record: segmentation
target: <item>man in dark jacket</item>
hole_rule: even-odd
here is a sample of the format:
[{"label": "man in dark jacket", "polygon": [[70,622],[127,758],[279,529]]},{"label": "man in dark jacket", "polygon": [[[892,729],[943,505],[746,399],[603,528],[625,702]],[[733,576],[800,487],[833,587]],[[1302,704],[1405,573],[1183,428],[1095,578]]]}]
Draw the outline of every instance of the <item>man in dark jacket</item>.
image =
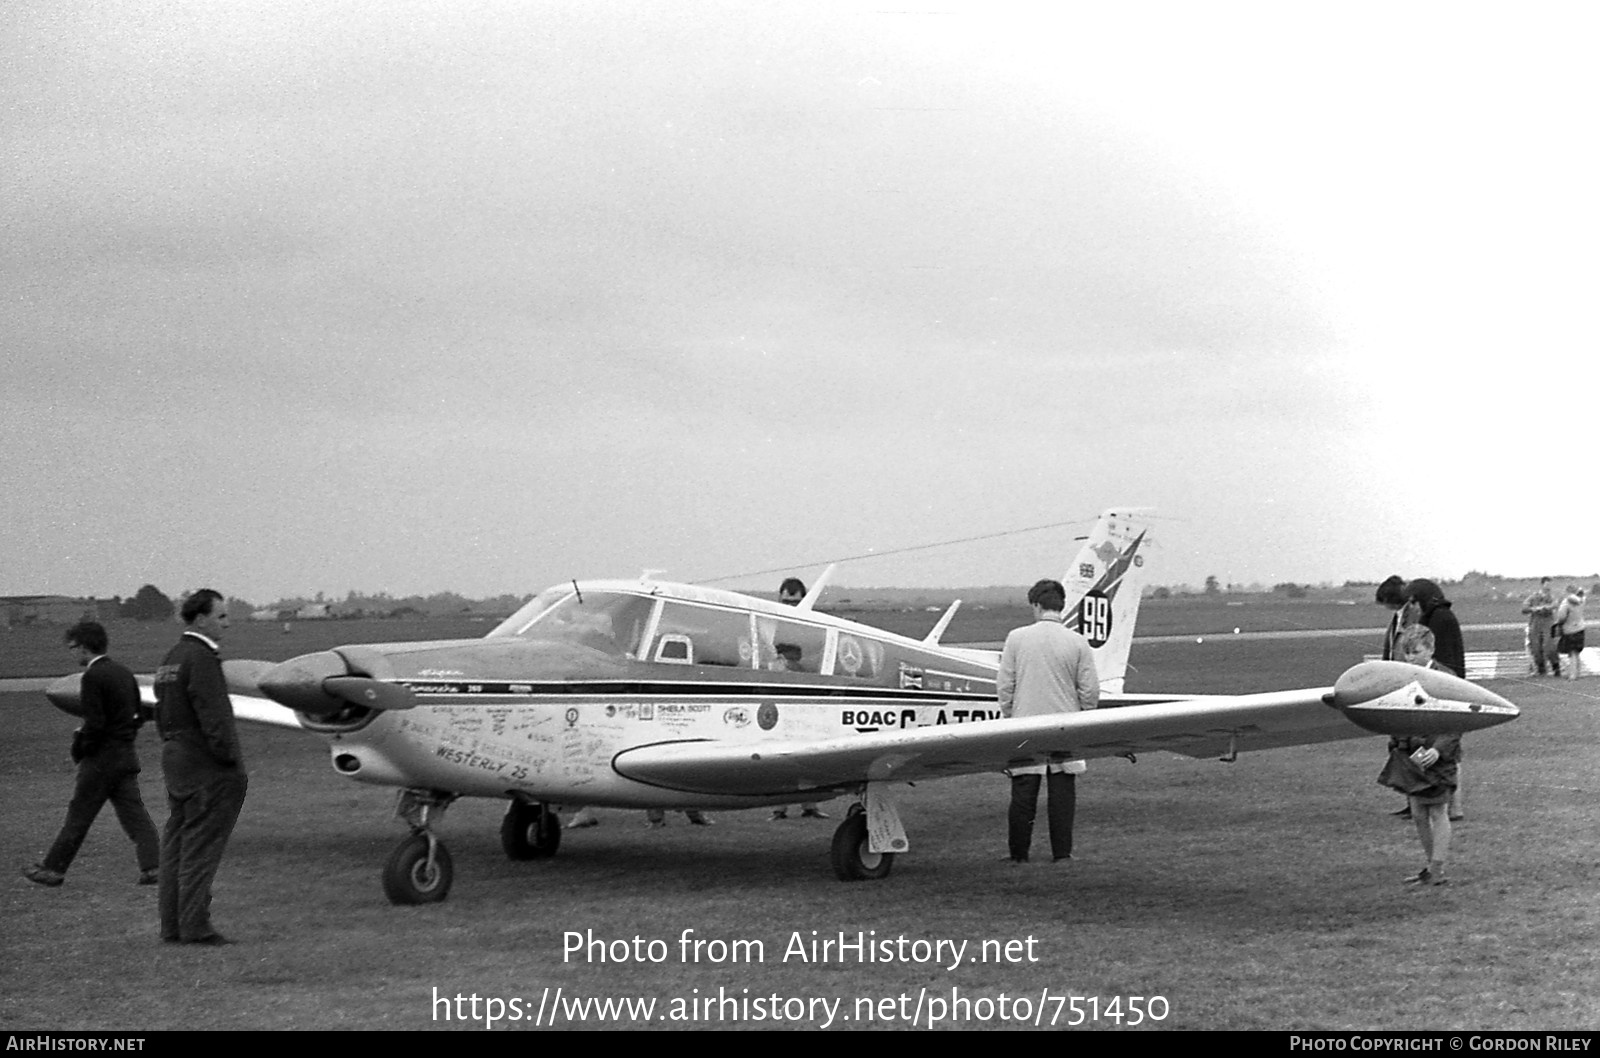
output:
[{"label": "man in dark jacket", "polygon": [[85,669],[81,682],[82,726],[74,734],[71,754],[78,767],[74,792],[61,832],[43,860],[22,872],[32,882],[51,887],[59,886],[104,803],[110,801],[125,832],[135,844],[139,870],[138,884],[156,883],[160,843],[154,825],[142,801],[138,778],[141,769],[134,742],[141,722],[140,692],[134,676],[127,668],[106,656],[109,637],[101,624],[83,620],[68,630],[64,639]]},{"label": "man in dark jacket", "polygon": [[1380,583],[1375,593],[1375,602],[1386,607],[1392,613],[1385,634],[1381,656],[1383,660],[1399,660],[1395,646],[1398,641],[1402,627],[1402,614],[1406,601],[1404,594],[1406,582],[1397,575],[1392,575]]},{"label": "man in dark jacket", "polygon": [[[1404,591],[1407,582],[1397,574],[1388,577],[1378,585],[1375,594],[1375,602],[1392,612],[1385,632],[1381,656],[1382,660],[1401,660],[1397,646],[1402,631],[1406,599]],[[1403,807],[1392,812],[1394,816],[1408,820],[1413,817],[1409,797]]]},{"label": "man in dark jacket", "polygon": [[247,780],[219,653],[218,639],[228,626],[227,604],[218,592],[203,588],[186,598],[180,611],[188,627],[156,673],[157,721],[164,743],[163,764],[171,812],[162,837],[160,861],[161,936],[164,941],[214,945],[230,943],[210,923],[211,886],[246,796]]}]

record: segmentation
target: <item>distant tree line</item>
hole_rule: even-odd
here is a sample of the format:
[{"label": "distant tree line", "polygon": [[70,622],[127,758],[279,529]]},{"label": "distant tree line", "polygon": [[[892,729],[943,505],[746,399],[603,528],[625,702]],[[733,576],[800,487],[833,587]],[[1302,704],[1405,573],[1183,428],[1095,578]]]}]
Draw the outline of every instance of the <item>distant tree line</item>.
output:
[{"label": "distant tree line", "polygon": [[121,603],[119,615],[123,617],[143,621],[165,621],[173,618],[177,608],[175,602],[153,585],[145,584],[134,595]]}]

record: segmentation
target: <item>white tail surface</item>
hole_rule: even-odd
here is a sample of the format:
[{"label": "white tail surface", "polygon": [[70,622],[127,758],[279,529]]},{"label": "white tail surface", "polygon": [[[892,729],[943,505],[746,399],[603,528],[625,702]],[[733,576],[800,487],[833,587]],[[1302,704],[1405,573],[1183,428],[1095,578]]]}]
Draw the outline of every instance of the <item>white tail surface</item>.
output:
[{"label": "white tail surface", "polygon": [[1119,508],[1104,511],[1062,579],[1066,591],[1067,607],[1064,624],[1086,636],[1093,650],[1103,693],[1122,693],[1136,620],[1147,572],[1148,528],[1145,509]]}]

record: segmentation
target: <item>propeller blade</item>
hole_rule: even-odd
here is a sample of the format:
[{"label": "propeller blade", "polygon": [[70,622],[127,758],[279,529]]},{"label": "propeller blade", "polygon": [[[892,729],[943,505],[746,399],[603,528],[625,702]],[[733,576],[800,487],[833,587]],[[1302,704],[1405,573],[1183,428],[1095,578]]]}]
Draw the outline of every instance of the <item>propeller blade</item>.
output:
[{"label": "propeller blade", "polygon": [[232,659],[221,662],[229,693],[254,697],[263,697],[264,693],[260,685],[260,679],[267,672],[276,667],[277,663],[250,659]]}]

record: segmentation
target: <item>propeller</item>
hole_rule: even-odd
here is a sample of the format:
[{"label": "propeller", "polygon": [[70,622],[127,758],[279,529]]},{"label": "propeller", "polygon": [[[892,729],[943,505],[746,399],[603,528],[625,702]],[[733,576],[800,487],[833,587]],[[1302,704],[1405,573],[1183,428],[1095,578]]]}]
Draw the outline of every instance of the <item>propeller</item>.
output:
[{"label": "propeller", "polygon": [[358,653],[354,647],[342,651],[321,651],[298,656],[259,673],[257,680],[261,693],[272,700],[297,711],[316,716],[329,716],[340,712],[352,705],[380,709],[408,709],[416,705],[415,695],[407,688],[352,670],[361,658],[347,658],[346,653]]},{"label": "propeller", "polygon": [[410,709],[417,705],[416,695],[407,687],[363,676],[326,677],[322,682],[323,690],[352,704],[387,710]]}]

